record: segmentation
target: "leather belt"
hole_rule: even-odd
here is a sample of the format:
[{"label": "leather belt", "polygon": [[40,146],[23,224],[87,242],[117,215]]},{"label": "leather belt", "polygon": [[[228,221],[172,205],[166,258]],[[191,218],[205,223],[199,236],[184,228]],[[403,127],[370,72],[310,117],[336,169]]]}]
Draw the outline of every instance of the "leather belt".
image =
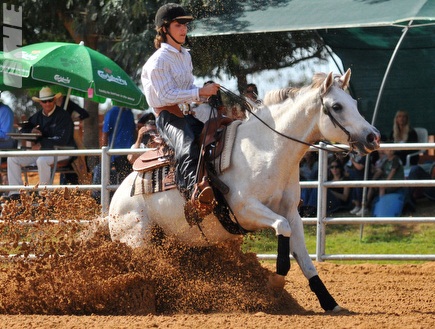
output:
[{"label": "leather belt", "polygon": [[190,105],[188,104],[181,104],[177,105],[173,105],[161,107],[157,107],[153,109],[157,117],[162,111],[166,111],[179,117],[183,117],[185,115],[193,114],[194,112],[190,110]]}]

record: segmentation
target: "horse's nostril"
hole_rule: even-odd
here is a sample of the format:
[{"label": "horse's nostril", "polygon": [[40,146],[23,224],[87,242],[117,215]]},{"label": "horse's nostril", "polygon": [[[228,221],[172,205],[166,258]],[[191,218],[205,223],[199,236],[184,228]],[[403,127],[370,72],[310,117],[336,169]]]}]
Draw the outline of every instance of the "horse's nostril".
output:
[{"label": "horse's nostril", "polygon": [[368,143],[372,143],[375,139],[376,138],[375,134],[371,133],[367,136],[367,141]]}]

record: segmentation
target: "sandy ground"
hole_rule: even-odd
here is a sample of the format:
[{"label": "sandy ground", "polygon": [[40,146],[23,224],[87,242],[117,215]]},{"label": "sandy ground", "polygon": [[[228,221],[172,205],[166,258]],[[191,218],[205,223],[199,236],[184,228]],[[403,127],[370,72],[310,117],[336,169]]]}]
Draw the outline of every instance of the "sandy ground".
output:
[{"label": "sandy ground", "polygon": [[[360,264],[356,265],[341,265],[324,262],[316,264],[320,277],[339,304],[349,310],[338,314],[324,313],[294,260],[281,296],[274,296],[267,286],[268,277],[274,270],[274,263],[260,263],[254,255],[242,253],[238,245],[218,246],[204,250],[183,248],[168,239],[159,240],[153,250],[132,250],[123,245],[107,241],[104,236],[81,243],[72,238],[79,227],[64,224],[54,226],[42,222],[33,229],[26,229],[30,239],[26,245],[20,246],[15,243],[23,232],[13,221],[22,214],[19,209],[7,224],[2,226],[2,240],[10,243],[18,254],[37,253],[42,256],[36,261],[24,257],[0,264],[0,328],[249,328],[433,328],[435,324],[435,284],[433,278],[435,263],[388,265]],[[76,201],[82,196],[71,193],[56,200],[57,205],[63,202],[83,204],[84,200]],[[48,250],[52,254],[62,254],[62,257],[47,257],[43,252]],[[89,211],[93,206],[89,202],[84,210]],[[62,219],[63,213],[55,213],[55,217]]]},{"label": "sandy ground", "polygon": [[0,315],[0,328],[282,328],[287,327],[300,328],[432,328],[435,324],[435,288],[433,280],[435,264],[428,263],[423,265],[347,265],[317,264],[322,277],[341,304],[352,311],[341,315],[324,314],[307,288],[299,269],[292,270],[287,279],[285,290],[300,306],[303,310],[288,310],[288,314],[272,314],[263,312],[245,313],[179,314],[169,315],[121,316],[84,316]]},{"label": "sandy ground", "polygon": [[433,328],[435,324],[435,287],[433,276],[435,269],[435,263],[428,263],[421,265],[337,265],[326,263],[316,264],[321,276],[331,292],[339,303],[351,311],[340,314],[327,314],[320,308],[316,299],[310,291],[297,265],[295,265],[287,277],[284,296],[295,300],[295,308],[277,312],[211,312],[206,314],[191,312],[166,315],[120,316],[86,316],[12,315],[0,315],[0,328],[209,328],[320,328]]}]

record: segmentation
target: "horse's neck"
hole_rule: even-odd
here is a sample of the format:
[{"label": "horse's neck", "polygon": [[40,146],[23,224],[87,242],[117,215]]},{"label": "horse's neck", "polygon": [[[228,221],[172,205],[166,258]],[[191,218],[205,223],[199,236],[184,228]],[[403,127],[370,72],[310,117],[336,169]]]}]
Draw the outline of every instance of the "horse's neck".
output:
[{"label": "horse's neck", "polygon": [[[283,103],[271,106],[269,109],[263,109],[266,114],[260,113],[267,121],[267,117],[272,117],[274,129],[285,136],[280,136],[275,132],[271,132],[276,148],[281,148],[286,150],[291,150],[293,157],[299,162],[309,146],[304,143],[314,143],[320,139],[320,132],[318,128],[319,112],[320,103],[318,102],[314,91],[310,91],[300,96],[290,99]],[[300,158],[293,156],[296,154],[300,154]],[[288,151],[284,152],[288,155]],[[283,137],[288,136],[289,138]]]},{"label": "horse's neck", "polygon": [[[251,140],[254,145],[261,145],[268,142],[270,146],[276,152],[275,159],[279,162],[288,165],[294,165],[298,164],[309,147],[306,143],[313,143],[320,139],[320,132],[318,128],[318,120],[320,103],[317,99],[314,91],[310,91],[308,95],[302,95],[293,99],[288,100],[284,103],[261,108],[254,113],[271,127],[268,127],[254,116],[252,115],[246,123],[246,127]],[[287,158],[286,162],[281,161],[281,157]]]}]

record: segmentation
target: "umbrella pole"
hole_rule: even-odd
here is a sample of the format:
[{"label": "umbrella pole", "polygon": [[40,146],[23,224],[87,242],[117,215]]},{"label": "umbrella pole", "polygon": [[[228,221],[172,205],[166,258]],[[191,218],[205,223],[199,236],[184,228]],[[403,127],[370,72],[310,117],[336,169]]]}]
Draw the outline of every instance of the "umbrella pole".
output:
[{"label": "umbrella pole", "polygon": [[69,88],[68,87],[68,91],[65,99],[64,106],[64,110],[67,110],[68,105],[71,93],[71,90],[73,89]]}]

